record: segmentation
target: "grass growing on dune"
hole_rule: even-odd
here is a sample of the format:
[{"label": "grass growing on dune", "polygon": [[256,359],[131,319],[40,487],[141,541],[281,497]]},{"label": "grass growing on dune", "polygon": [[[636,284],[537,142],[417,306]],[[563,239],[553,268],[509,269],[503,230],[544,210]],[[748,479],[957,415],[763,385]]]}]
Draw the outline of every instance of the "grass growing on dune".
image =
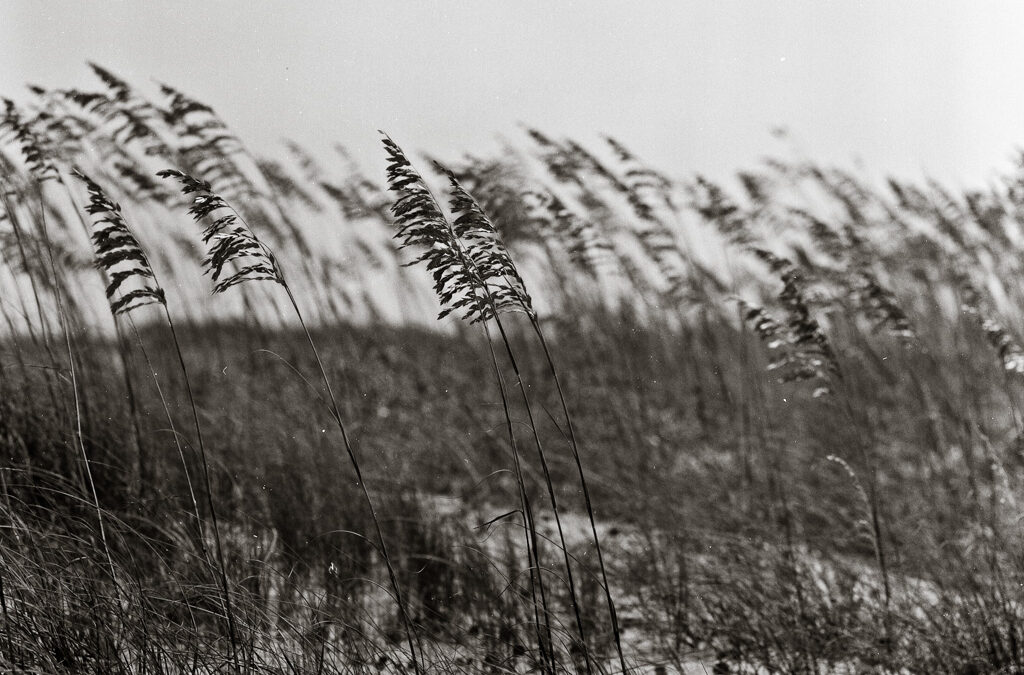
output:
[{"label": "grass growing on dune", "polygon": [[[388,137],[386,175],[366,175],[340,150],[289,146],[290,162],[255,155],[209,106],[163,84],[158,101],[95,65],[99,91],[34,89],[27,105],[5,102],[0,132],[0,326],[0,664],[13,671],[315,673],[424,672],[886,672],[971,673],[1024,671],[1021,533],[1022,430],[1024,193],[1018,168],[983,190],[953,192],[933,182],[870,181],[803,160],[769,160],[725,183],[665,177],[614,138],[587,145],[530,129],[498,157],[465,157],[427,175]],[[160,173],[182,184],[180,195],[155,178]]]},{"label": "grass growing on dune", "polygon": [[[977,547],[1012,546],[1001,477],[993,474],[993,501],[975,502],[958,467],[910,462],[916,448],[928,448],[928,418],[908,384],[893,392],[894,408],[878,422],[899,430],[880,466],[882,494],[888,511],[886,543],[895,554],[891,657],[882,644],[881,586],[871,567],[872,545],[859,498],[844,469],[831,467],[820,447],[835,452],[842,416],[823,418],[808,395],[798,411],[782,400],[762,401],[775,423],[737,438],[728,405],[709,398],[704,431],[693,415],[692,377],[712,382],[727,353],[710,352],[704,369],[677,371],[642,357],[660,338],[630,334],[621,340],[643,343],[631,373],[593,370],[588,356],[574,355],[565,365],[581,395],[576,420],[588,433],[592,475],[606,477],[593,484],[613,582],[619,590],[625,647],[647,643],[644,659],[697,656],[774,664],[809,662],[941,663],[917,644],[927,638],[955,663],[991,658],[980,651],[987,642],[1011,659],[1010,632],[987,635],[986,625],[1011,627],[1014,611],[999,600],[1013,569],[1011,559],[991,557],[980,570],[970,562]],[[518,502],[516,484],[491,473],[509,462],[500,432],[503,415],[496,393],[480,401],[473,384],[489,376],[485,365],[465,361],[475,344],[417,333],[346,328],[317,335],[329,348],[323,358],[330,369],[360,395],[342,411],[365,422],[353,434],[370,459],[365,480],[382,492],[379,514],[396,555],[396,570],[419,630],[484,660],[489,640],[503,634],[509,655],[528,644],[529,596],[508,595],[519,556],[505,557],[520,537],[506,520],[474,530]],[[354,533],[366,532],[354,483],[338,485],[318,449],[326,442],[316,424],[295,424],[308,416],[301,383],[287,384],[269,396],[259,386],[268,376],[291,381],[291,369],[270,355],[253,367],[235,350],[237,326],[183,335],[201,410],[255,410],[252,414],[212,429],[207,442],[222,449],[215,498],[232,526],[226,545],[245,651],[299,649],[287,643],[310,631],[326,641],[324,659],[353,651],[390,655],[386,636],[402,624],[369,580],[379,573],[371,547]],[[159,577],[172,571],[185,590],[166,600],[186,611],[203,596],[204,580],[186,559],[165,561],[145,575],[149,594],[172,580]],[[138,538],[161,553],[130,553],[161,561],[179,533],[151,529],[135,515],[119,525],[113,559],[122,561]],[[188,513],[179,466],[167,456],[159,468],[167,486],[152,492],[149,509],[163,514]],[[98,478],[100,494],[116,494],[116,467],[127,461],[114,430],[95,435],[97,463],[113,467]],[[208,660],[221,634],[206,608],[193,609],[199,629],[190,639]],[[301,334],[282,334],[268,347],[301,368],[315,365],[298,348]],[[51,508],[88,517],[82,506],[52,502],[22,509],[21,520],[43,520]],[[782,465],[748,475],[741,461],[744,441],[761,449],[752,461]],[[117,382],[95,365],[86,371],[97,393]],[[93,593],[107,577],[99,548],[88,558],[98,574]],[[571,485],[572,464],[552,467],[561,490]],[[60,537],[37,524],[36,541],[75,541],[72,532]],[[280,643],[260,646],[255,640],[276,622]],[[586,553],[584,527],[570,543],[575,557]],[[451,655],[425,648],[424,659],[436,667]],[[156,423],[148,447],[168,446]],[[635,392],[626,403],[610,395],[630,384]],[[9,493],[41,490],[7,479]],[[553,385],[534,395],[557,406]],[[784,509],[790,514],[793,544],[786,542]],[[169,638],[151,628],[151,649]],[[595,348],[598,358],[610,358],[618,347]],[[722,342],[737,335],[721,327],[715,331]],[[541,431],[554,442],[560,433],[553,425]],[[559,608],[569,600],[564,590],[551,602]],[[450,363],[441,375],[424,363]],[[623,439],[637,450],[623,458]],[[493,615],[496,601],[513,608]],[[984,457],[981,439],[969,452]],[[143,407],[156,410],[154,391]],[[541,383],[542,369],[525,374]],[[168,629],[158,612],[149,619]],[[730,387],[742,384],[727,370]],[[551,522],[541,536],[556,536]],[[681,457],[675,447],[695,448]]]}]

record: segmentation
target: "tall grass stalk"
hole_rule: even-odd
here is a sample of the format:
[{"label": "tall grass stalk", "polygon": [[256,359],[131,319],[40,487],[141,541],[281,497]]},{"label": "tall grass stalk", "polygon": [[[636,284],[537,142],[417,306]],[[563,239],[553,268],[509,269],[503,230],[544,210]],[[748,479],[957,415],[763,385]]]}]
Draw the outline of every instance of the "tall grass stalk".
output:
[{"label": "tall grass stalk", "polygon": [[[207,451],[191,382],[174,323],[168,308],[164,291],[146,253],[130,230],[121,212],[120,205],[110,199],[99,185],[83,174],[77,173],[89,189],[90,197],[89,213],[95,218],[91,237],[94,243],[97,265],[110,280],[105,290],[115,322],[118,314],[126,314],[145,305],[156,304],[161,306],[170,334],[190,405],[203,473],[206,500],[214,536],[218,578],[227,621],[231,660],[236,672],[241,672],[238,656],[239,645],[216,507]],[[194,506],[197,506],[186,466],[186,477]],[[206,557],[205,537],[200,523],[200,540]],[[127,283],[138,284],[134,289],[125,290]],[[169,421],[171,417],[161,393]]]},{"label": "tall grass stalk", "polygon": [[169,329],[176,357],[181,370],[191,411],[198,444],[202,467],[207,506],[209,511],[214,538],[218,575],[224,602],[230,645],[230,655],[236,672],[241,672],[239,661],[239,644],[227,574],[226,562],[223,550],[217,513],[214,501],[212,480],[210,475],[209,462],[198,411],[187,368],[173,320],[165,303],[160,303]]},{"label": "tall grass stalk", "polygon": [[[58,362],[52,343],[52,337],[50,333],[50,325],[45,316],[45,305],[42,300],[37,275],[45,274],[45,270],[32,263],[33,257],[26,248],[27,233],[23,229],[20,220],[5,183],[0,191],[0,196],[12,227],[20,261],[27,277],[33,296],[41,335],[37,336],[32,326],[33,322],[27,313],[24,318],[30,338],[35,345],[42,345],[51,364],[55,366]],[[64,400],[59,397],[51,378],[47,377],[46,382],[51,404],[55,413],[65,408]],[[38,250],[33,252],[43,261],[46,257],[44,251]]]},{"label": "tall grass stalk", "polygon": [[[427,262],[427,268],[433,271],[436,291],[442,304],[441,318],[461,307],[466,307],[464,318],[472,322],[494,320],[515,376],[541,466],[565,564],[566,582],[587,671],[592,673],[592,659],[587,641],[569,553],[552,478],[529,396],[512,346],[500,317],[502,310],[519,307],[528,314],[533,314],[524,297],[528,297],[512,261],[486,217],[450,171],[445,170],[453,189],[452,209],[467,211],[454,224],[444,214],[432,192],[397,144],[385,134],[384,143],[389,159],[388,176],[391,189],[402,195],[393,208],[399,229],[395,237],[403,240],[403,246],[418,245],[426,249],[415,262]],[[491,283],[496,277],[506,282],[507,287]],[[456,229],[457,224],[462,231],[462,237]]]},{"label": "tall grass stalk", "polygon": [[48,261],[54,285],[54,298],[67,352],[69,372],[74,404],[75,422],[74,436],[81,454],[87,485],[96,514],[101,543],[115,593],[119,597],[120,593],[118,577],[110,550],[104,517],[92,472],[92,468],[85,445],[82,422],[81,400],[73,344],[60,288],[59,275],[46,222],[45,205],[42,185],[37,183],[36,188],[40,209],[39,226],[48,255]]},{"label": "tall grass stalk", "polygon": [[577,597],[571,558],[566,541],[556,494],[549,466],[524,380],[507,334],[497,312],[494,311],[495,322],[506,350],[506,354],[512,367],[518,389],[527,414],[528,422],[541,467],[559,538],[559,548],[562,554],[566,572],[566,582],[588,674],[592,670],[592,657],[589,650],[582,618],[581,606]]},{"label": "tall grass stalk", "polygon": [[547,663],[551,673],[556,673],[549,608],[543,581],[543,567],[540,557],[540,547],[537,528],[527,489],[510,410],[505,381],[498,364],[489,327],[484,323],[484,329],[494,376],[499,389],[506,426],[513,457],[515,475],[521,506],[525,540],[531,583],[530,589],[535,618],[536,634],[541,661]]},{"label": "tall grass stalk", "polygon": [[371,515],[382,557],[386,565],[391,585],[404,623],[411,659],[415,672],[421,672],[414,640],[414,632],[406,604],[403,598],[397,577],[373,501],[370,496],[357,459],[340,412],[340,409],[324,365],[299,308],[294,295],[282,276],[282,283],[316,361],[321,377],[330,399],[330,411],[341,433],[345,449],[356,476],[357,482]]},{"label": "tall grass stalk", "polygon": [[[138,409],[129,362],[127,340],[116,320],[116,316],[112,312],[111,317],[117,342],[117,352],[120,363],[123,383],[127,399],[131,426],[131,441],[135,451],[135,464],[132,477],[132,488],[136,498],[141,500],[146,477],[146,467],[147,459],[143,448]],[[58,171],[57,178],[87,239],[91,236],[90,229],[84,218],[82,209],[65,179],[63,172]],[[101,266],[97,268],[107,286],[110,282],[107,270]]]},{"label": "tall grass stalk", "polygon": [[599,537],[589,488],[585,477],[573,423],[554,361],[538,320],[534,315],[528,317],[542,347],[550,373],[555,384],[566,425],[573,458],[576,466],[597,556],[604,594],[607,603],[616,651],[623,674],[628,672],[621,644],[621,634],[614,602],[612,596]]},{"label": "tall grass stalk", "polygon": [[182,444],[182,436],[178,431],[165,393],[160,383],[158,373],[149,354],[144,341],[130,313],[127,318],[145,363],[153,381],[167,424],[181,462],[189,498],[196,524],[197,544],[205,562],[212,567],[215,563],[209,557],[203,518],[201,514],[184,448]]},{"label": "tall grass stalk", "polygon": [[[319,352],[308,328],[295,296],[272,250],[253,232],[239,212],[214,193],[209,185],[177,170],[163,170],[158,175],[179,180],[184,195],[196,194],[190,211],[198,221],[223,208],[233,214],[215,220],[204,236],[211,249],[206,264],[216,283],[214,292],[222,292],[230,287],[254,280],[268,280],[277,282],[283,287],[316,362],[324,386],[330,399],[329,411],[342,436],[343,444],[374,525],[381,556],[384,561],[404,626],[414,672],[421,673],[420,660],[417,653],[415,633],[386,542],[376,509],[367,487],[329,378]],[[246,259],[249,264],[240,268],[235,266]],[[233,267],[233,271],[224,279],[221,275]]]}]

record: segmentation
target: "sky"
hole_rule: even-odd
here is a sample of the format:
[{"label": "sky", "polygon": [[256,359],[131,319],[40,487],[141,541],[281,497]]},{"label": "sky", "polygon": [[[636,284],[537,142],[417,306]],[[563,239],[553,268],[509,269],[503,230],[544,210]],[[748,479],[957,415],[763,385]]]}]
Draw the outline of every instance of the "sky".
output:
[{"label": "sky", "polygon": [[[0,0],[0,94],[23,100],[27,81],[49,87],[97,87],[85,61],[97,62],[155,95],[155,81],[164,81],[213,106],[255,150],[275,152],[284,135],[318,149],[341,140],[371,172],[384,169],[376,130],[384,129],[404,146],[452,159],[465,152],[483,154],[498,147],[497,136],[516,136],[519,122],[588,142],[605,133],[618,137],[652,165],[681,178],[698,171],[719,178],[755,165],[764,155],[795,156],[912,179],[927,174],[957,186],[981,186],[1010,165],[1016,148],[1024,145],[1024,2],[766,0],[637,2],[569,1],[464,2],[204,1],[151,2]],[[771,131],[785,127],[789,141],[778,140]]]}]

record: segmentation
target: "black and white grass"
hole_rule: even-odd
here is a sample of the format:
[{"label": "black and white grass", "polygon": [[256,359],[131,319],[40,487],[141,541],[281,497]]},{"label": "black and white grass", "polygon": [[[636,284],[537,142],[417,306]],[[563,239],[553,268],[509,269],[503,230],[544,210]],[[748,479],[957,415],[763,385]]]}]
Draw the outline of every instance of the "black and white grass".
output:
[{"label": "black and white grass", "polygon": [[92,218],[92,239],[97,267],[107,274],[108,281],[105,291],[112,312],[116,315],[130,312],[135,309],[151,303],[166,304],[166,296],[159,284],[148,257],[124,219],[120,205],[109,198],[100,186],[83,173],[75,170],[74,175],[86,184],[89,201],[85,209]]},{"label": "black and white grass", "polygon": [[287,143],[287,156],[264,156],[251,149],[208,104],[173,86],[140,87],[94,64],[94,89],[30,88],[26,100],[3,99],[0,138],[0,668],[14,672],[453,673],[767,672],[1021,672],[1023,546],[1018,525],[1022,483],[1024,170],[1016,165],[982,188],[956,191],[932,181],[872,180],[803,159],[766,161],[738,172],[734,183],[666,175],[617,138],[585,142],[528,128],[498,153],[437,162],[406,152],[386,135],[381,174],[355,166],[345,148]]}]

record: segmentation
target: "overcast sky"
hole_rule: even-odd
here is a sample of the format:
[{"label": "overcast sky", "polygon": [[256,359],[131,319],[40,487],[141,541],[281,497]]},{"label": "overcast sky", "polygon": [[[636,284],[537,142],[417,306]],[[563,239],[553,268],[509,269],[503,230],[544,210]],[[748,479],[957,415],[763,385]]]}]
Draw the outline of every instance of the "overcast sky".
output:
[{"label": "overcast sky", "polygon": [[889,172],[912,179],[928,173],[957,184],[979,184],[1007,165],[1015,147],[1024,144],[1024,2],[851,2],[750,0],[746,2],[361,2],[48,2],[0,1],[0,94],[22,98],[26,81],[50,87],[93,86],[85,60],[93,60],[152,91],[152,80],[163,80],[214,106],[251,145],[265,150],[286,134],[312,146],[340,139],[374,170],[381,168],[376,129],[385,129],[406,147],[425,149],[444,157],[494,147],[495,133],[514,134],[517,121],[586,140],[601,132],[619,136],[650,162],[678,176],[700,171],[719,177],[786,149],[769,131],[784,124],[802,152],[826,162],[850,164],[859,158],[873,175]]}]

